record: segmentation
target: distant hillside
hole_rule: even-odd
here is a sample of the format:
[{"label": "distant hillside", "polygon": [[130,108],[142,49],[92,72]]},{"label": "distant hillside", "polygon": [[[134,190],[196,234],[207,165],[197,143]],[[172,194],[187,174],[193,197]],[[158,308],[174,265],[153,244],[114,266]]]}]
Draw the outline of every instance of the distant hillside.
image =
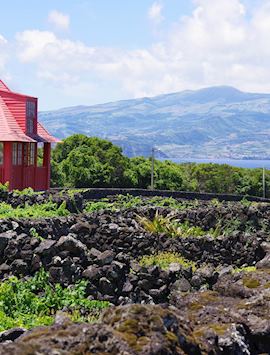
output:
[{"label": "distant hillside", "polygon": [[40,119],[56,137],[63,138],[75,133],[82,133],[87,135],[105,138],[122,147],[125,154],[129,156],[143,155],[148,156],[153,146],[157,146],[162,152],[163,156],[178,158],[233,158],[270,159],[270,94],[261,94],[245,93],[231,87],[213,87],[194,91],[187,91],[148,98],[121,101],[93,106],[80,106],[40,113]]}]

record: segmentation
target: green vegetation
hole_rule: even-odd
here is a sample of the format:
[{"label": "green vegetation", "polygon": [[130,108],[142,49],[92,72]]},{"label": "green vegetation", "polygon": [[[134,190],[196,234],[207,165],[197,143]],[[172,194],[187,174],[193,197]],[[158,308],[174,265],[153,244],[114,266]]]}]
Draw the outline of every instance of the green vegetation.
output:
[{"label": "green vegetation", "polygon": [[116,187],[124,185],[124,172],[127,166],[128,159],[122,155],[121,149],[115,146],[110,142],[101,139],[85,136],[80,134],[76,134],[62,141],[64,142],[57,145],[52,154],[52,182],[53,186],[84,187]]},{"label": "green vegetation", "polygon": [[244,277],[242,283],[243,281],[243,285],[248,288],[253,289],[258,288],[261,284],[262,283],[258,280],[251,277],[252,278],[246,277]]},{"label": "green vegetation", "polygon": [[[20,280],[16,277],[12,277],[7,280],[0,283],[0,331],[15,327],[20,327],[31,328],[40,325],[49,325],[53,323],[55,313],[63,308],[68,309],[72,320],[79,321],[92,321],[97,319],[101,310],[109,306],[108,302],[91,301],[86,298],[85,293],[87,281],[83,280],[72,287],[64,288],[60,284],[52,285],[49,283],[48,274],[42,269],[33,277],[25,281]],[[86,316],[80,316],[80,309],[86,310]]]},{"label": "green vegetation", "polygon": [[146,199],[142,199],[141,197],[134,197],[128,194],[126,195],[117,195],[113,202],[108,200],[106,197],[98,201],[89,201],[86,205],[85,212],[89,213],[100,210],[104,209],[114,211],[120,209],[125,209],[137,207],[149,206],[154,207],[152,206],[161,207],[169,207],[173,209],[183,210],[189,208],[195,208],[199,205],[197,200],[191,201],[179,201],[171,197],[167,198],[162,197],[158,197],[158,196]]},{"label": "green vegetation", "polygon": [[190,268],[190,266],[194,272],[196,269],[196,263],[195,263],[184,258],[181,254],[170,252],[160,252],[160,253],[153,255],[148,256],[144,256],[139,260],[139,264],[146,267],[155,265],[160,267],[162,269],[167,270],[172,263],[176,263],[181,265],[185,268]]},{"label": "green vegetation", "polygon": [[[249,220],[245,222],[241,221],[239,218],[235,217],[224,221],[225,222],[220,221],[219,223],[220,227],[221,235],[228,236],[230,236],[233,232],[238,230],[243,231],[245,231],[247,233],[251,233],[255,232],[258,227],[255,225],[253,220]],[[221,226],[222,223],[222,228]]]},{"label": "green vegetation", "polygon": [[199,237],[207,235],[216,238],[220,236],[230,236],[233,232],[238,231],[243,231],[247,233],[252,233],[256,231],[256,227],[251,220],[244,223],[236,218],[224,221],[220,220],[217,222],[215,227],[208,230],[205,230],[198,226],[193,226],[187,221],[180,223],[179,220],[174,218],[174,216],[166,217],[159,215],[157,211],[154,218],[150,219],[144,216],[137,216],[137,220],[142,226],[145,230],[151,233],[161,234],[163,233],[170,237]]},{"label": "green vegetation", "polygon": [[234,268],[232,271],[233,274],[244,272],[248,273],[251,272],[255,272],[257,270],[256,266],[245,266],[247,267]]},{"label": "green vegetation", "polygon": [[45,239],[39,235],[37,231],[33,226],[31,229],[30,227],[30,231],[29,231],[31,236],[38,239],[39,241],[43,241]]},{"label": "green vegetation", "polygon": [[137,216],[138,221],[144,228],[146,230],[151,233],[164,233],[169,236],[174,237],[183,237],[194,236],[198,237],[207,234],[207,233],[199,227],[194,226],[190,226],[190,225],[187,221],[184,223],[179,223],[179,221],[174,219],[171,217],[164,217],[156,212],[156,214],[153,220],[151,220],[145,217]]},{"label": "green vegetation", "polygon": [[5,184],[1,184],[0,182],[0,193],[3,193],[8,192],[9,188],[9,184],[7,181]]},{"label": "green vegetation", "polygon": [[11,218],[33,218],[66,216],[70,213],[66,208],[66,204],[64,201],[58,208],[57,204],[52,202],[53,201],[49,201],[43,204],[37,204],[31,205],[25,204],[22,208],[21,206],[14,208],[10,205],[4,202],[0,202],[0,219]]},{"label": "green vegetation", "polygon": [[[66,139],[53,150],[52,155],[52,186],[62,187],[110,187],[149,188],[151,179],[151,159],[142,157],[128,158],[123,155],[121,149],[108,141],[79,134],[76,134]],[[226,193],[247,195],[262,196],[262,173],[261,169],[249,169],[233,167],[228,165],[186,163],[178,164],[167,160],[165,161],[155,161],[155,188],[159,189],[178,190],[197,192]],[[266,186],[270,186],[270,171],[266,171]]]},{"label": "green vegetation", "polygon": [[31,196],[39,193],[37,192],[36,192],[30,187],[28,188],[26,188],[22,190],[13,190],[13,193],[18,196]]}]

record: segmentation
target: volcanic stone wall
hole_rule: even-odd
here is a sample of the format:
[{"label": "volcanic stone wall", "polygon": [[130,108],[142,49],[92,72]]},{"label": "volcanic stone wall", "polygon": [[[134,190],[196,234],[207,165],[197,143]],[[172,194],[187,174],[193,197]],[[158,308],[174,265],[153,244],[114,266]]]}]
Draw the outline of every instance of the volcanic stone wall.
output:
[{"label": "volcanic stone wall", "polygon": [[[137,215],[144,215],[152,218],[157,212],[166,216],[173,216],[181,222],[188,221],[193,225],[200,225],[209,228],[214,226],[221,219],[230,221],[231,215],[237,213],[238,218],[242,218],[242,224],[246,224],[247,216],[257,225],[268,220],[268,211],[264,207],[251,209],[240,205],[233,212],[230,207],[205,207],[197,210],[175,211],[164,208],[142,208],[116,212],[102,211],[88,215],[73,215],[66,217],[35,220],[5,220],[0,222],[0,275],[2,279],[11,274],[19,276],[28,276],[43,268],[49,272],[51,282],[66,285],[72,284],[84,277],[89,280],[88,296],[94,299],[108,300],[116,304],[135,302],[153,302],[158,303],[167,301],[171,286],[181,274],[189,283],[188,287],[198,289],[205,283],[213,285],[218,275],[214,269],[219,266],[226,267],[230,265],[239,266],[244,265],[252,265],[264,258],[265,252],[261,245],[267,240],[267,234],[261,231],[250,234],[240,230],[235,231],[230,235],[215,238],[209,235],[200,237],[172,238],[162,234],[147,233],[137,221]],[[147,268],[140,267],[137,261],[142,255],[151,255],[163,251],[167,251],[181,253],[184,257],[197,263],[198,268],[195,272],[190,268],[184,268],[180,266],[164,271],[155,266]]]}]

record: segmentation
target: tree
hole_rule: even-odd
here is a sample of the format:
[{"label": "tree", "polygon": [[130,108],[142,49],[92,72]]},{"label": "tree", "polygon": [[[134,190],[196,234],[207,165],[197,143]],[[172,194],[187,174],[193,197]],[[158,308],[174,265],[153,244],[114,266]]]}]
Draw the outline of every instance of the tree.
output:
[{"label": "tree", "polygon": [[[151,159],[143,157],[138,157],[129,159],[122,154],[122,150],[108,141],[94,137],[90,137],[80,134],[75,134],[57,145],[52,154],[52,186],[95,187],[122,187],[141,188],[146,189],[150,187],[151,181]],[[234,167],[228,165],[187,163],[177,164],[170,161],[160,161],[156,160],[154,174],[155,188],[160,189],[191,191],[219,193],[225,193],[246,194],[258,196],[262,196],[262,169],[246,169]],[[266,185],[270,187],[270,172],[266,171]]]},{"label": "tree", "polygon": [[66,139],[57,145],[52,154],[52,182],[54,186],[58,186],[91,187],[119,187],[124,184],[124,173],[129,158],[124,157],[120,148],[112,144],[111,142],[94,137],[88,137],[80,134],[76,134]]},{"label": "tree", "polygon": [[163,162],[156,162],[156,173],[155,186],[157,189],[176,190],[181,190],[183,181],[181,170],[179,169],[179,165],[174,163],[170,161],[165,161]]},{"label": "tree", "polygon": [[139,157],[134,157],[136,158],[131,158],[129,161],[128,167],[125,173],[126,185],[129,187],[134,187],[146,189],[150,186],[151,182],[151,161],[149,158]]}]

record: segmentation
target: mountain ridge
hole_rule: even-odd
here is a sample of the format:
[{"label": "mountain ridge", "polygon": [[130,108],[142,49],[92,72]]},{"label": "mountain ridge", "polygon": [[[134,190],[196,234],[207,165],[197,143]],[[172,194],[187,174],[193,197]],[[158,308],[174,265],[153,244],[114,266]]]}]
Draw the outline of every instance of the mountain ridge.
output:
[{"label": "mountain ridge", "polygon": [[110,140],[123,148],[124,153],[129,156],[143,155],[149,157],[152,146],[157,146],[164,156],[180,159],[195,158],[221,158],[244,159],[270,158],[270,94],[247,93],[229,86],[218,86],[196,90],[189,90],[150,97],[111,102],[89,106],[83,105],[64,108],[60,110],[40,112],[40,119],[54,135],[62,139],[74,133],[81,133]]}]

